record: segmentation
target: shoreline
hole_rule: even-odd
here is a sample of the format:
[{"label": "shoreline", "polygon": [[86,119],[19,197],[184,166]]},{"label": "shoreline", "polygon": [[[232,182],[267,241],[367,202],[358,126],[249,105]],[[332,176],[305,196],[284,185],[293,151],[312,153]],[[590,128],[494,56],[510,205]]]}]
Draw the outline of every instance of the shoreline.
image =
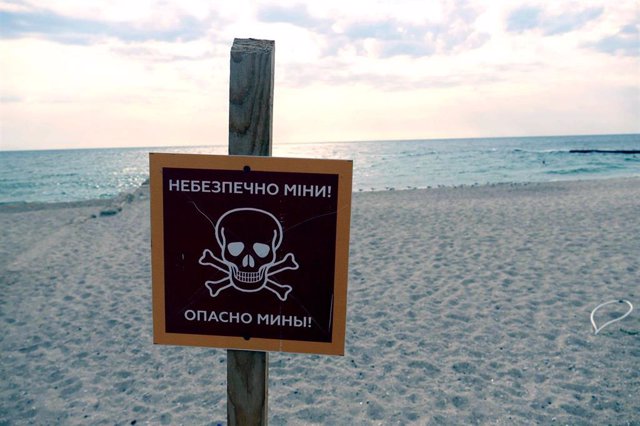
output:
[{"label": "shoreline", "polygon": [[119,193],[112,197],[108,198],[93,199],[73,201],[45,202],[30,202],[24,201],[16,202],[0,203],[0,213],[16,213],[41,210],[52,209],[97,208],[104,208],[105,212],[114,209],[121,209],[124,204],[130,203],[137,199],[147,197],[149,189],[148,178],[144,183],[130,191]]},{"label": "shoreline", "polygon": [[[627,299],[640,308],[640,238],[640,186],[638,178],[503,184],[353,193],[345,357],[271,353],[269,368],[269,418],[273,424],[383,424],[394,421],[403,424],[634,424],[639,422],[640,316],[637,311],[595,335],[589,320],[593,308],[610,299]],[[3,326],[0,398],[0,423],[185,424],[226,423],[226,352],[220,349],[152,345],[149,213],[147,186],[104,205],[87,204],[16,210],[0,208],[0,289],[0,322]],[[599,325],[625,312],[617,303],[600,309],[595,318]],[[118,212],[112,215],[99,215],[105,208]]]},{"label": "shoreline", "polygon": [[[23,212],[36,210],[78,208],[105,207],[131,202],[132,198],[144,196],[148,189],[149,182],[147,178],[142,184],[127,191],[116,194],[112,197],[82,200],[45,202],[41,201],[21,201],[0,203],[0,213]],[[640,176],[613,177],[590,179],[514,182],[479,183],[451,185],[443,185],[420,187],[405,187],[401,188],[389,187],[382,189],[362,190],[352,191],[352,195],[361,194],[410,191],[461,190],[477,188],[508,188],[531,187],[550,185],[577,184],[584,182],[613,182],[618,181],[623,184],[627,181],[640,181]]]}]

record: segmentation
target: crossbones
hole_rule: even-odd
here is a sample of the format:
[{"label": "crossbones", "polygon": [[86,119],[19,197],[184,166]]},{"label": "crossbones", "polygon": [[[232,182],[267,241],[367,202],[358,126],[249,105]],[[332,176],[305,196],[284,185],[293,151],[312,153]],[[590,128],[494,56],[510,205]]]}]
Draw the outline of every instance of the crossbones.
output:
[{"label": "crossbones", "polygon": [[292,288],[291,286],[280,284],[270,279],[270,277],[283,271],[288,269],[295,270],[299,268],[292,253],[288,253],[282,260],[271,265],[264,270],[264,282],[260,287],[249,290],[239,287],[236,283],[250,284],[249,281],[242,281],[241,274],[233,264],[229,269],[229,265],[214,255],[209,249],[205,249],[199,260],[200,265],[211,266],[230,275],[220,280],[214,281],[206,281],[205,284],[209,290],[211,297],[215,297],[222,291],[230,287],[234,287],[242,291],[249,292],[255,292],[265,288],[276,294],[281,301],[285,301]]},{"label": "crossbones", "polygon": [[217,257],[210,248],[204,249],[198,261],[200,265],[210,266],[228,275],[220,280],[209,280],[204,283],[213,298],[217,297],[223,290],[232,287],[243,292],[255,292],[266,289],[274,293],[281,301],[285,301],[292,290],[291,286],[281,284],[275,281],[271,277],[285,270],[296,270],[299,266],[292,253],[287,253],[281,260],[276,261],[277,250],[281,243],[283,234],[280,222],[270,213],[262,210],[251,208],[239,208],[227,212],[221,216],[215,226],[215,232],[217,241],[221,250],[221,258]]}]

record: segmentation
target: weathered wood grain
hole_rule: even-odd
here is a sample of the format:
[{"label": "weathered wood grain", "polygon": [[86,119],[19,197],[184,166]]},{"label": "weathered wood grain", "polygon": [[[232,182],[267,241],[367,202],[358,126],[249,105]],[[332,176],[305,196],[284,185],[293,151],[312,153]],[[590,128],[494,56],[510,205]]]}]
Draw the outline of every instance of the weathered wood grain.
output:
[{"label": "weathered wood grain", "polygon": [[268,353],[236,350],[227,350],[227,421],[229,425],[245,425],[249,426],[258,425],[267,425],[268,421]]},{"label": "weathered wood grain", "polygon": [[[248,39],[235,39],[231,51],[229,106],[229,155],[247,155],[270,156],[272,151],[272,130],[275,41]],[[268,353],[237,350],[227,350],[227,420],[229,425],[268,425]]]},{"label": "weathered wood grain", "polygon": [[273,114],[274,69],[275,41],[249,39],[235,39],[231,50],[230,71],[229,136],[229,155],[256,155],[267,156],[271,155],[271,146]]}]

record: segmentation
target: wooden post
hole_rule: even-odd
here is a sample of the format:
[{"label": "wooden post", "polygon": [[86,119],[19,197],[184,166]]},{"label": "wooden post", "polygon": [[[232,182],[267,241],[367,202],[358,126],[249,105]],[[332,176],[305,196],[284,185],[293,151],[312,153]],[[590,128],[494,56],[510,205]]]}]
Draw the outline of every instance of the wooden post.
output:
[{"label": "wooden post", "polygon": [[[247,39],[235,39],[231,50],[230,71],[229,116],[229,155],[248,155],[271,156],[272,131],[275,41]],[[267,425],[268,419],[268,353],[237,350],[227,350],[227,420],[229,425]]]},{"label": "wooden post", "polygon": [[268,353],[257,351],[227,350],[227,421],[229,426],[254,425],[267,425],[268,421]]},{"label": "wooden post", "polygon": [[252,155],[271,156],[272,137],[275,42],[270,40],[235,39],[231,50],[230,79],[229,124],[229,155]]}]

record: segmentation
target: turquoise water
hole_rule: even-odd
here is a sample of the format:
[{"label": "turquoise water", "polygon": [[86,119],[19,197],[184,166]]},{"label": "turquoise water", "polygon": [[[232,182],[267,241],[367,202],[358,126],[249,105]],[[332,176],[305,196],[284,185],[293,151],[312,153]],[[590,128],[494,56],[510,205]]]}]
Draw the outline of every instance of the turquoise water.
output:
[{"label": "turquoise water", "polygon": [[[640,154],[610,154],[606,153],[578,154],[569,152],[576,149],[621,150],[640,150],[640,134],[555,137],[531,137],[352,142],[305,144],[274,144],[273,156],[289,157],[353,159],[354,163],[354,191],[418,188],[512,182],[536,182],[640,176]],[[227,145],[215,145],[210,147],[130,148],[36,151],[0,151],[0,203],[25,202],[56,202],[106,198],[137,188],[148,176],[148,152],[172,152],[214,154],[226,154]]]}]

